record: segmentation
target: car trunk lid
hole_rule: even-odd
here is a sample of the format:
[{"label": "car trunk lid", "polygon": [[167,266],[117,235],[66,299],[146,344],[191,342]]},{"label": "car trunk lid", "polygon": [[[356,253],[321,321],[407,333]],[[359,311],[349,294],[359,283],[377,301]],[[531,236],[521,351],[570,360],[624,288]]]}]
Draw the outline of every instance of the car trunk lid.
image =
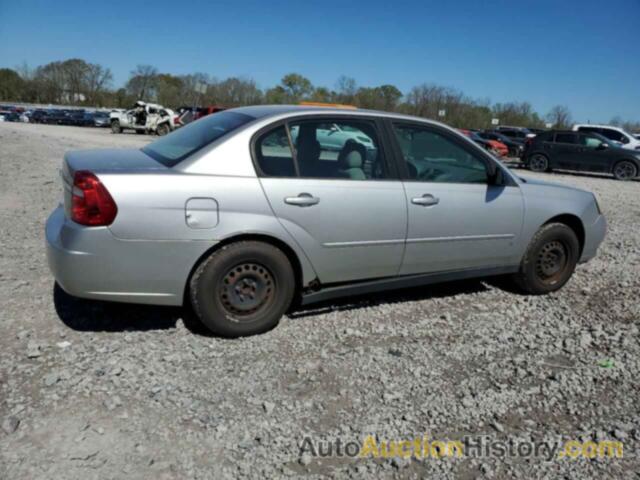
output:
[{"label": "car trunk lid", "polygon": [[74,177],[75,173],[79,171],[88,171],[98,175],[108,173],[146,173],[168,171],[166,167],[141,151],[136,149],[103,149],[99,150],[84,150],[72,151],[65,154],[61,173],[65,214],[70,218]]}]

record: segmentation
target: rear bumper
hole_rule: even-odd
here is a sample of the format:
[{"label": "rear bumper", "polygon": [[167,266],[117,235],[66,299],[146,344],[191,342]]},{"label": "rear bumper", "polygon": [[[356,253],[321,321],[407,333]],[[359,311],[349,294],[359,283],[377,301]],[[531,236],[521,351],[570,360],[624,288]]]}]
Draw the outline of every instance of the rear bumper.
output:
[{"label": "rear bumper", "polygon": [[83,298],[125,302],[164,305],[179,305],[183,303],[184,290],[192,268],[198,260],[216,242],[190,241],[185,242],[122,240],[115,237],[107,227],[84,227],[66,219],[62,207],[57,207],[46,222],[46,248],[49,267],[58,284],[69,294]]},{"label": "rear bumper", "polygon": [[585,225],[585,243],[580,261],[580,263],[586,262],[596,256],[597,250],[605,238],[607,229],[607,223],[605,217],[599,214],[595,221],[590,225]]}]

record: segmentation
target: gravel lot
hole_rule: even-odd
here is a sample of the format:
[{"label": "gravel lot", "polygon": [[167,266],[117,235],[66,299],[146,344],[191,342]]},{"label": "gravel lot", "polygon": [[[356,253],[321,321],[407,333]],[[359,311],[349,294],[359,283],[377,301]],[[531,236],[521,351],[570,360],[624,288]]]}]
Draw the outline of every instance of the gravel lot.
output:
[{"label": "gravel lot", "polygon": [[[133,134],[113,135],[106,130],[0,123],[0,453],[0,479],[102,478],[267,478],[290,476],[353,478],[635,478],[640,468],[636,450],[640,440],[640,321],[640,182],[621,183],[598,175],[538,175],[544,178],[595,191],[611,227],[597,258],[581,267],[563,291],[541,298],[509,293],[499,281],[469,281],[335,302],[292,313],[274,331],[255,337],[231,341],[207,336],[188,313],[181,309],[109,304],[73,299],[54,288],[43,249],[44,220],[62,197],[57,170],[65,150],[101,147],[139,147],[153,138]],[[377,460],[342,457],[314,458],[299,452],[304,438],[361,441],[370,432],[382,439],[412,439],[426,433],[430,439],[459,439],[466,434],[482,434],[503,441],[618,439],[624,441],[624,458],[595,460],[499,458]]]}]

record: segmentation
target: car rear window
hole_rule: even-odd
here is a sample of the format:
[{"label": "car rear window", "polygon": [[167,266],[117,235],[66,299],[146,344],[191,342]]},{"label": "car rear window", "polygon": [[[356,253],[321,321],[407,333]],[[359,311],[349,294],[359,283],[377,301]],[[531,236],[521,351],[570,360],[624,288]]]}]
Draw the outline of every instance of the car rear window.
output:
[{"label": "car rear window", "polygon": [[192,154],[249,122],[254,121],[255,117],[235,112],[225,111],[202,118],[169,134],[142,148],[142,151],[167,167],[171,168]]}]

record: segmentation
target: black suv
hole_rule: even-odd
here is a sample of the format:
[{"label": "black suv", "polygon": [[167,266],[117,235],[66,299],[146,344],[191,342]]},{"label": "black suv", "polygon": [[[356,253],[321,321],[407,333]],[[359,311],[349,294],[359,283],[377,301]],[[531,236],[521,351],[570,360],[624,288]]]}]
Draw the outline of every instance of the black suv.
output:
[{"label": "black suv", "polygon": [[608,173],[613,175],[617,180],[629,180],[638,176],[640,172],[640,152],[618,147],[600,134],[587,132],[563,131],[549,131],[540,134],[526,143],[523,158],[525,164],[531,171],[550,171],[554,169],[561,169]]}]

